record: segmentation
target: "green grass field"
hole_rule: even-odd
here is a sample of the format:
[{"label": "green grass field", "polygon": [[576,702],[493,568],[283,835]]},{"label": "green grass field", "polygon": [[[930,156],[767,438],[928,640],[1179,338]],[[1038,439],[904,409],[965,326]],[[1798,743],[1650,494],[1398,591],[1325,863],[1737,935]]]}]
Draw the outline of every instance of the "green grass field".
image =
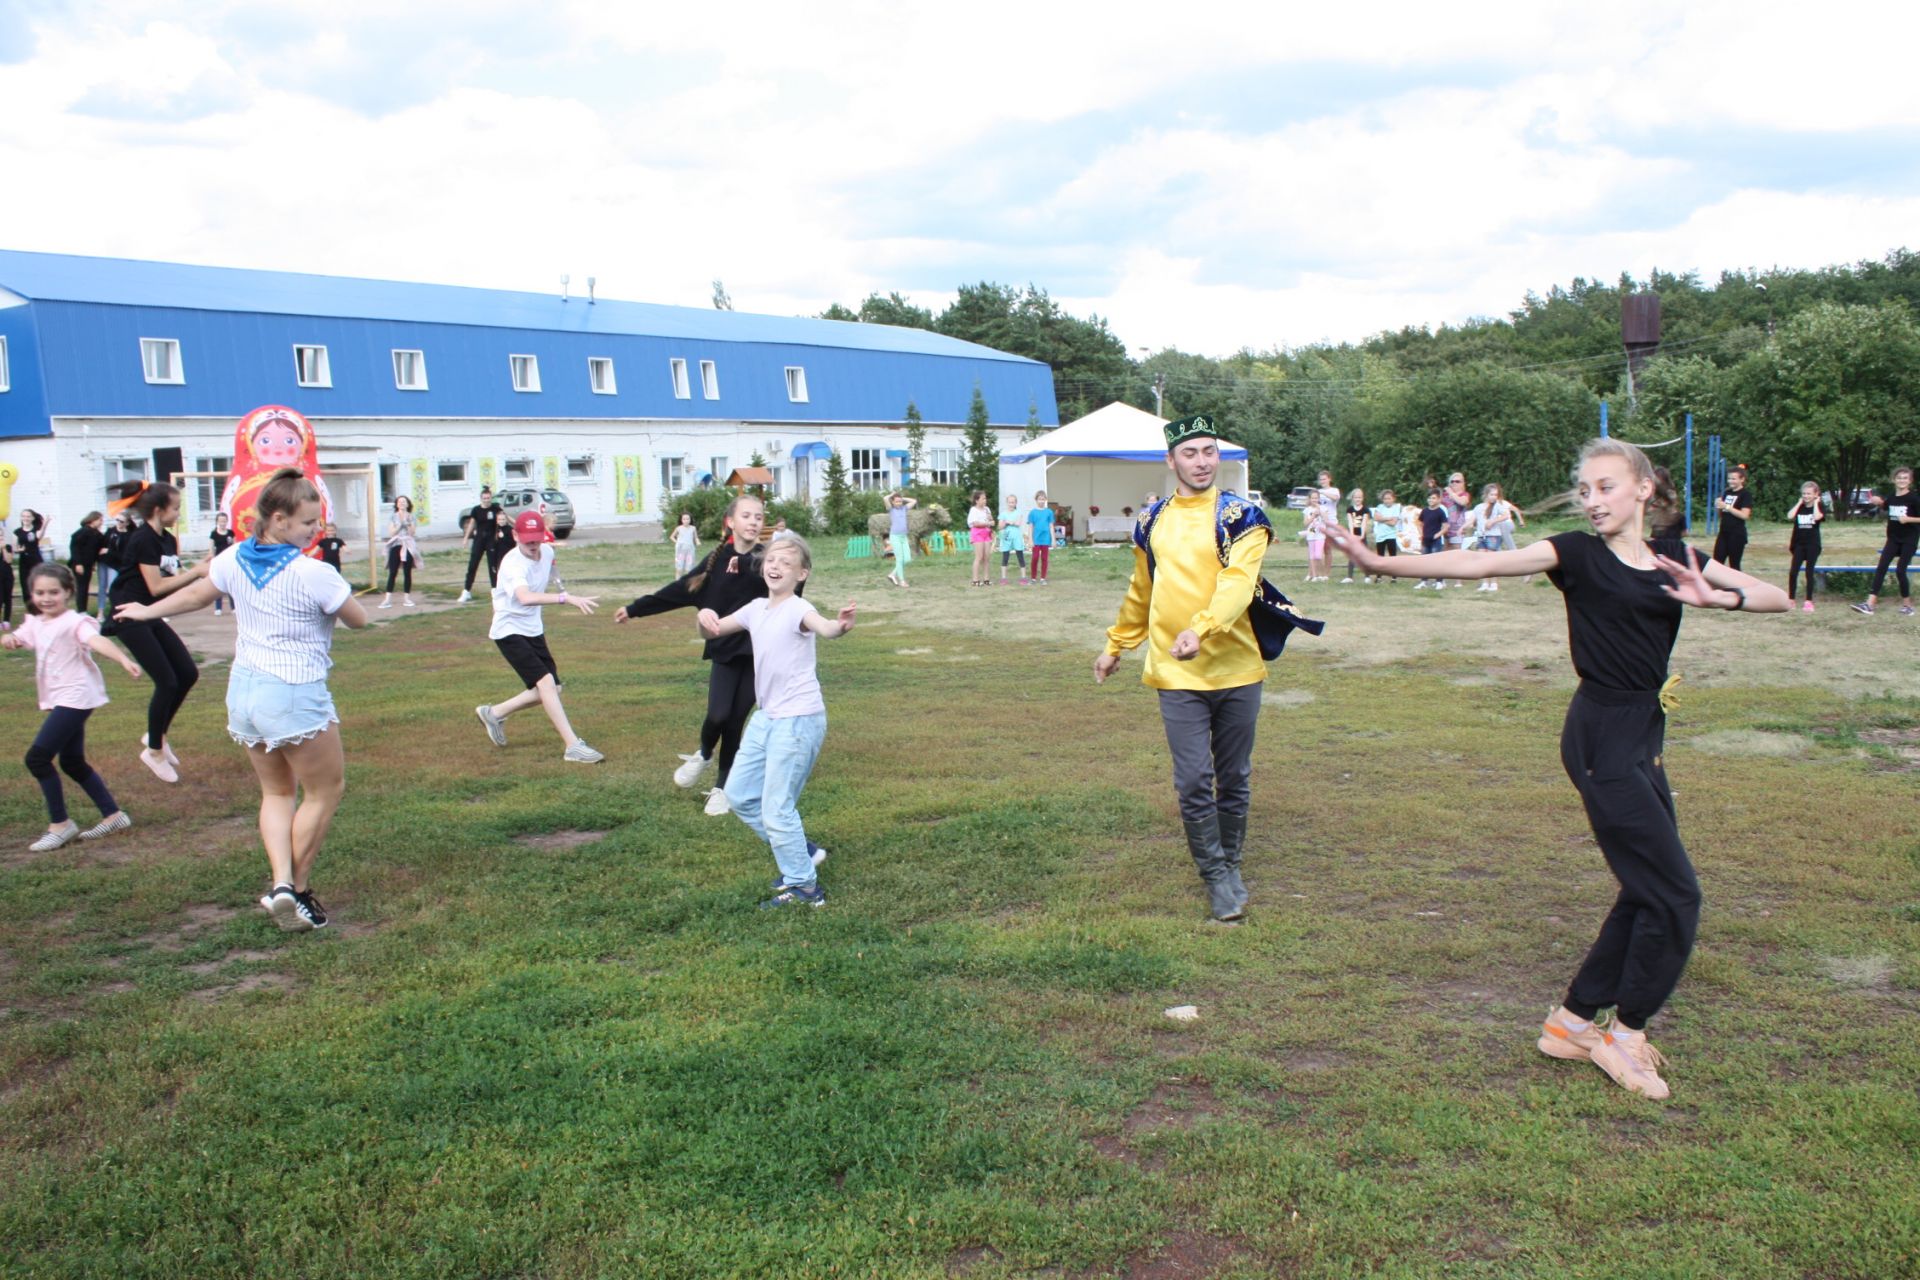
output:
[{"label": "green grass field", "polygon": [[[95,716],[92,755],[139,826],[100,845],[29,855],[45,811],[17,762],[0,771],[0,1273],[10,1276],[699,1277],[1901,1277],[1920,1263],[1920,626],[1889,611],[1864,620],[1831,599],[1811,618],[1690,614],[1676,657],[1685,703],[1669,726],[1668,768],[1708,900],[1697,954],[1654,1038],[1671,1060],[1669,1104],[1633,1100],[1593,1068],[1543,1059],[1532,1046],[1613,892],[1556,752],[1570,678],[1558,595],[1547,584],[1415,596],[1408,585],[1303,585],[1300,543],[1277,544],[1268,574],[1330,628],[1273,666],[1257,754],[1245,928],[1211,927],[1177,825],[1160,722],[1135,657],[1102,689],[1089,666],[1129,567],[1124,550],[1062,552],[1050,588],[970,590],[962,557],[917,561],[906,594],[822,542],[811,598],[861,603],[860,627],[819,650],[833,728],[802,808],[830,857],[821,912],[757,913],[773,865],[735,818],[711,819],[667,775],[695,739],[706,677],[688,614],[625,626],[548,611],[574,722],[609,762],[573,767],[537,712],[513,720],[508,750],[492,749],[470,708],[514,690],[477,605],[339,637],[333,686],[345,722],[350,788],[314,882],[337,922],[321,935],[281,935],[251,903],[264,886],[251,773],[223,731],[224,664],[211,667],[176,728],[187,783],[165,789],[134,761],[145,691],[108,672],[115,703]],[[562,548],[567,583],[614,606],[670,575],[664,547]],[[15,760],[37,722],[29,659],[0,657],[0,719]],[[1774,576],[1785,558],[1758,533],[1748,567]],[[428,591],[446,592],[456,566],[437,558]]]}]

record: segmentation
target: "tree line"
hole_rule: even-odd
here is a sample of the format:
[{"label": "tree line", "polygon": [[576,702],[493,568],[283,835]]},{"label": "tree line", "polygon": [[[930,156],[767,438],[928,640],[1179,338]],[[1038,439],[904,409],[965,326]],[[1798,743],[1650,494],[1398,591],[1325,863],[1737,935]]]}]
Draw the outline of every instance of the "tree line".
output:
[{"label": "tree line", "polygon": [[[1642,442],[1668,439],[1691,412],[1699,440],[1719,433],[1727,457],[1749,464],[1760,501],[1786,503],[1805,479],[1841,495],[1885,479],[1891,468],[1920,458],[1920,255],[1900,248],[1880,260],[1820,268],[1722,272],[1716,281],[1657,271],[1642,281],[1624,273],[1612,284],[1581,278],[1526,297],[1505,317],[1385,331],[1363,341],[1210,357],[1168,349],[1136,361],[1102,318],[1071,316],[1035,285],[969,284],[937,315],[896,293],[871,295],[856,309],[834,304],[823,318],[924,328],[1046,362],[1052,369],[1063,423],[1116,400],[1151,410],[1158,380],[1164,417],[1207,411],[1251,454],[1254,486],[1276,495],[1329,467],[1343,485],[1411,487],[1427,475],[1462,469],[1472,482],[1499,480],[1518,500],[1533,501],[1565,488],[1568,463],[1581,442],[1596,433],[1603,399],[1615,434]],[[1649,289],[1660,296],[1663,324],[1661,352],[1631,377],[1619,332],[1622,299]],[[1696,498],[1704,498],[1704,452],[1696,458]],[[1653,455],[1681,473],[1677,448]]]}]

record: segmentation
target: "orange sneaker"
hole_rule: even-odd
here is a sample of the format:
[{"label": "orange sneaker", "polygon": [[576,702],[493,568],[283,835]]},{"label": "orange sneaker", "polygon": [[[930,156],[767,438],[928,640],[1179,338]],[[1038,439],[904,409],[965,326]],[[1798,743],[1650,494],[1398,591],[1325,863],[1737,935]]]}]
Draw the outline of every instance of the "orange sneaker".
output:
[{"label": "orange sneaker", "polygon": [[1591,1060],[1617,1083],[1631,1092],[1653,1100],[1662,1100],[1670,1097],[1670,1088],[1659,1074],[1659,1068],[1665,1065],[1665,1059],[1649,1042],[1644,1032],[1635,1032],[1616,1025],[1605,1034],[1603,1043],[1591,1050]]},{"label": "orange sneaker", "polygon": [[1604,1035],[1597,1026],[1590,1023],[1585,1031],[1575,1031],[1569,1024],[1579,1021],[1562,1006],[1552,1011],[1544,1022],[1537,1046],[1542,1053],[1558,1059],[1580,1061],[1591,1060],[1593,1051],[1603,1043]]}]

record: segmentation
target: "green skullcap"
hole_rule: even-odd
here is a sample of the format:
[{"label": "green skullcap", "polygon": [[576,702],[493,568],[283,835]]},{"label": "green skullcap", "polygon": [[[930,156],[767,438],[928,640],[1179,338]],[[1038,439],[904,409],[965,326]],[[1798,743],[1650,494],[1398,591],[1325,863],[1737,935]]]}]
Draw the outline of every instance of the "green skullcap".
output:
[{"label": "green skullcap", "polygon": [[1211,416],[1204,414],[1196,414],[1170,422],[1165,426],[1164,431],[1167,447],[1170,449],[1188,440],[1198,438],[1217,438],[1219,433]]}]

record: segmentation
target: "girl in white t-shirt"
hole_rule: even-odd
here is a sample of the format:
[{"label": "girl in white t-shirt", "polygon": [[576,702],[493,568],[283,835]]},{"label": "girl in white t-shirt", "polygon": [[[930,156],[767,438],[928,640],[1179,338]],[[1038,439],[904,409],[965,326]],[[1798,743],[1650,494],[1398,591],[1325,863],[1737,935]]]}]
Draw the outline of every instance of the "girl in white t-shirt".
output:
[{"label": "girl in white t-shirt", "polygon": [[683,577],[692,572],[698,557],[699,539],[691,513],[683,511],[671,535],[674,546],[675,577]]},{"label": "girl in white t-shirt", "polygon": [[974,490],[967,520],[973,560],[972,569],[974,586],[991,586],[990,563],[995,517],[984,490]]},{"label": "girl in white t-shirt", "polygon": [[204,579],[150,604],[123,604],[115,616],[144,620],[192,611],[226,595],[234,601],[237,624],[236,650],[227,694],[228,732],[244,748],[262,789],[259,826],[271,873],[271,887],[259,903],[283,931],[325,928],[329,917],[309,886],[312,866],[344,791],[344,755],[338,720],[327,683],[334,623],[365,627],[367,614],[338,570],[301,552],[312,543],[322,523],[321,492],[296,468],[283,468],[259,492],[254,534],[213,559]]},{"label": "girl in white t-shirt", "polygon": [[[100,635],[98,620],[72,608],[77,583],[68,567],[47,561],[30,569],[24,586],[34,610],[16,630],[0,635],[0,648],[33,651],[39,707],[48,713],[24,760],[41,788],[50,814],[47,832],[28,847],[36,853],[57,849],[75,838],[94,839],[131,826],[131,821],[116,803],[104,781],[85,758],[85,728],[92,711],[109,701],[94,654],[110,657],[137,679],[141,669],[110,641]],[[54,768],[56,758],[60,769],[80,785],[102,813],[102,821],[83,831],[69,817],[58,772]]]},{"label": "girl in white t-shirt", "polygon": [[748,631],[753,645],[755,694],[759,704],[748,723],[725,788],[730,809],[772,848],[779,874],[772,898],[760,904],[763,909],[795,905],[822,906],[826,900],[815,869],[825,852],[808,840],[797,807],[798,797],[810,775],[824,740],[828,720],[815,665],[815,637],[833,638],[845,634],[854,625],[855,607],[850,601],[833,620],[822,617],[798,592],[811,570],[811,550],[803,538],[787,532],[776,537],[763,555],[762,572],[769,595],[753,600],[724,618],[703,607],[697,616],[702,630],[711,638]]}]

